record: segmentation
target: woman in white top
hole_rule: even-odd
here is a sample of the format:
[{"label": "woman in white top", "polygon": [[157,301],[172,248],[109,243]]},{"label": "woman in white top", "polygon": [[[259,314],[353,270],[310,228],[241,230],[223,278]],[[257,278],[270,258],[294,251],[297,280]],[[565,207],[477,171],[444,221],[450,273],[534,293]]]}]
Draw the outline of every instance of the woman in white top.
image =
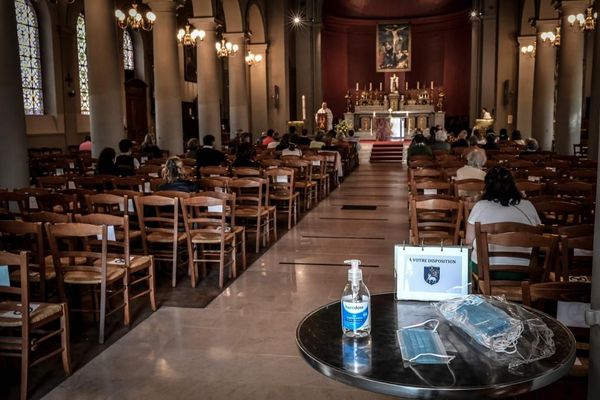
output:
[{"label": "woman in white top", "polygon": [[291,142],[290,142],[288,148],[282,150],[281,156],[296,156],[301,157],[302,155],[302,151],[298,148],[297,148],[295,143]]},{"label": "woman in white top", "polygon": [[[542,223],[535,208],[531,202],[523,199],[522,195],[517,188],[514,179],[509,170],[503,167],[497,166],[489,170],[485,178],[485,189],[480,201],[475,204],[469,216],[466,231],[466,242],[474,248],[471,259],[473,263],[477,263],[475,236],[475,231],[474,227],[476,222],[483,224],[506,222],[514,222],[536,226]],[[495,257],[490,263],[498,265],[522,265],[527,260],[508,257]],[[511,251],[531,252],[531,249],[525,248],[519,249],[511,247]],[[502,246],[491,246],[489,251],[502,251]]]}]

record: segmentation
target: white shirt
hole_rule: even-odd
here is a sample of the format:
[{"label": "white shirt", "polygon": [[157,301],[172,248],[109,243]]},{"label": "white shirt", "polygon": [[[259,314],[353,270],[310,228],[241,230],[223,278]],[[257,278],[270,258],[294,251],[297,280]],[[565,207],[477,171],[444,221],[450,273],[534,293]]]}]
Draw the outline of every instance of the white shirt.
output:
[{"label": "white shirt", "polygon": [[318,123],[318,114],[327,114],[327,131],[329,131],[333,129],[333,115],[332,111],[328,108],[324,109],[320,108],[317,112],[315,116],[315,122]]},{"label": "white shirt", "polygon": [[279,144],[279,141],[274,141],[270,142],[267,146],[267,149],[272,149],[276,148]]},{"label": "white shirt", "polygon": [[[477,222],[484,224],[507,222],[513,222],[536,226],[542,223],[535,208],[531,202],[527,200],[521,200],[520,203],[514,206],[502,206],[501,204],[486,200],[480,200],[475,205],[469,215],[468,223],[473,225]],[[493,265],[528,265],[528,260],[510,257],[493,257],[489,263]],[[531,252],[531,248],[517,247],[510,247],[510,252]],[[502,251],[507,248],[503,246],[489,245],[489,251],[492,252]],[[476,244],[475,240],[473,243],[472,261],[477,263]]]},{"label": "white shirt", "polygon": [[281,155],[284,156],[293,155],[298,156],[302,156],[302,154],[301,150],[297,148],[293,150],[291,150],[288,148],[287,148],[283,150],[282,151]]},{"label": "white shirt", "polygon": [[470,166],[466,165],[456,170],[456,180],[474,179],[485,180],[486,172],[480,169]]}]

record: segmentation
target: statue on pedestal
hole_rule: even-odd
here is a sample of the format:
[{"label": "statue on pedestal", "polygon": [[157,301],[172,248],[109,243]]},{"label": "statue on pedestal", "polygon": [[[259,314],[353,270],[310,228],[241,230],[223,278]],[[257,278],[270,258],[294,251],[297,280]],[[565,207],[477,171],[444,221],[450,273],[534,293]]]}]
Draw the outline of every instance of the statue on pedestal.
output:
[{"label": "statue on pedestal", "polygon": [[443,90],[444,89],[440,89],[436,106],[438,111],[443,111],[444,107],[445,94]]},{"label": "statue on pedestal", "polygon": [[346,106],[346,112],[348,113],[352,112],[352,96],[351,96],[349,91],[348,90],[345,96]]},{"label": "statue on pedestal", "polygon": [[398,77],[395,73],[394,75],[390,77],[390,91],[393,93],[398,93]]}]

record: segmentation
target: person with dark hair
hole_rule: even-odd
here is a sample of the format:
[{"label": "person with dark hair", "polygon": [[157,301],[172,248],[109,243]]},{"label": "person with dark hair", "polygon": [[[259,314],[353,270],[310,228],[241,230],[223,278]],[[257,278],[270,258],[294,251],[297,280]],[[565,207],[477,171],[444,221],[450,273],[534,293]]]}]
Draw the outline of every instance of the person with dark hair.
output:
[{"label": "person with dark hair", "polygon": [[281,138],[281,139],[278,144],[275,148],[276,151],[281,151],[289,147],[290,139],[290,135],[286,133]]},{"label": "person with dark hair", "polygon": [[295,143],[291,142],[290,142],[288,147],[282,150],[281,156],[296,156],[301,157],[302,155],[302,151],[297,147]]},{"label": "person with dark hair", "polygon": [[187,143],[186,147],[187,151],[185,154],[185,157],[191,159],[197,159],[197,153],[200,147],[198,138],[190,138]]},{"label": "person with dark hair", "polygon": [[267,146],[272,142],[274,141],[274,130],[272,129],[268,129],[266,135],[266,136],[262,141],[262,145]]},{"label": "person with dark hair", "polygon": [[88,134],[88,136],[85,136],[84,140],[79,146],[79,151],[86,151],[91,152],[92,148],[92,145],[91,138]]},{"label": "person with dark hair", "polygon": [[508,132],[506,128],[502,128],[499,132],[499,141],[500,143],[504,143],[508,142],[509,138],[508,136]]},{"label": "person with dark hair", "polygon": [[184,179],[183,172],[183,162],[179,157],[175,156],[168,158],[162,169],[162,177],[166,182],[157,188],[157,191],[175,191],[193,193],[198,191],[197,185],[190,181]]},{"label": "person with dark hair", "polygon": [[151,159],[156,158],[162,158],[162,153],[159,147],[156,145],[154,136],[151,134],[146,134],[142,143],[140,147],[140,152]]},{"label": "person with dark hair", "polygon": [[241,142],[237,149],[236,157],[232,165],[234,167],[249,167],[258,168],[259,165],[254,159],[256,152],[254,148],[251,144],[246,142]]},{"label": "person with dark hair", "polygon": [[310,146],[312,140],[308,137],[308,130],[306,129],[302,129],[301,137],[298,139],[298,143],[297,144],[302,146]]},{"label": "person with dark hair", "polygon": [[311,141],[310,146],[311,149],[321,149],[325,144],[323,141],[323,136],[324,136],[322,132],[318,132],[314,140]]},{"label": "person with dark hair", "polygon": [[462,130],[457,136],[457,140],[456,140],[451,144],[451,148],[462,147],[469,147],[469,142],[466,140],[467,136],[467,132],[466,130]]},{"label": "person with dark hair", "polygon": [[[535,208],[531,202],[524,199],[521,193],[517,188],[515,181],[509,170],[501,166],[497,166],[490,169],[485,176],[485,187],[481,199],[475,205],[469,215],[466,231],[466,244],[475,246],[475,223],[487,224],[505,222],[512,222],[526,224],[534,226],[540,225],[541,221]],[[499,265],[509,264],[518,265],[522,264],[523,259],[508,257],[495,257],[493,263]],[[472,254],[472,262],[477,264],[476,249]],[[493,251],[502,251],[497,246]],[[528,251],[524,247],[523,251]]]},{"label": "person with dark hair", "polygon": [[213,146],[216,138],[212,135],[207,135],[203,137],[203,147],[197,151],[197,155],[196,162],[197,167],[212,166],[218,166],[223,164],[227,162],[225,154],[220,151],[216,150]]},{"label": "person with dark hair", "polygon": [[487,134],[486,138],[486,142],[484,146],[482,147],[486,150],[499,150],[499,146],[496,142],[496,138],[495,134],[492,132]]},{"label": "person with dark hair", "polygon": [[516,130],[512,132],[511,138],[511,142],[515,144],[523,146],[525,145],[525,142],[522,138],[521,132],[518,130]]},{"label": "person with dark hair", "polygon": [[114,149],[108,147],[103,149],[99,155],[97,164],[96,165],[96,175],[117,175],[117,170],[115,164],[115,159],[116,153]]},{"label": "person with dark hair", "polygon": [[412,143],[407,152],[407,160],[409,163],[411,158],[417,155],[425,155],[432,156],[432,152],[430,148],[426,144],[426,139],[423,134],[418,134],[414,136]]},{"label": "person with dark hair", "polygon": [[139,168],[140,164],[138,160],[131,155],[131,151],[133,144],[131,140],[127,139],[124,139],[119,142],[119,149],[121,154],[117,157],[115,162],[118,176],[133,176],[135,173],[135,169]]}]

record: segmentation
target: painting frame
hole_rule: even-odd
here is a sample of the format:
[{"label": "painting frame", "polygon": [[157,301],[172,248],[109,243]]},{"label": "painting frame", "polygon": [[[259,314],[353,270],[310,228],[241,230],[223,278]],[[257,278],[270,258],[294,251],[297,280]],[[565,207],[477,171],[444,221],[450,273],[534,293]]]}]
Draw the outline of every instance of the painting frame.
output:
[{"label": "painting frame", "polygon": [[376,72],[384,73],[389,72],[406,72],[411,71],[412,57],[412,46],[411,27],[410,22],[401,20],[395,21],[386,21],[378,22],[376,26]]},{"label": "painting frame", "polygon": [[197,82],[197,49],[195,45],[190,46],[183,46],[184,78],[185,82]]}]

